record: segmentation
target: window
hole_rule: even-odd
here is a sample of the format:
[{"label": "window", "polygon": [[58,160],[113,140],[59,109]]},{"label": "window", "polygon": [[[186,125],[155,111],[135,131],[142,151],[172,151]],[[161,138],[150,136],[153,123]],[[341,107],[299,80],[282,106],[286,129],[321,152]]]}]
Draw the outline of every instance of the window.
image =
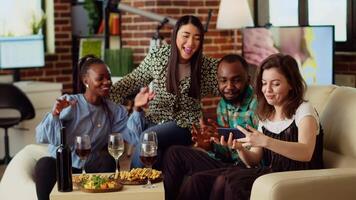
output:
[{"label": "window", "polygon": [[347,4],[347,0],[308,0],[308,17],[310,25],[329,25],[331,24],[335,26],[335,41],[345,42],[347,39]]},{"label": "window", "polygon": [[[46,51],[48,53],[55,53],[55,44],[54,21],[54,0],[34,0],[25,2],[20,0],[0,0],[0,37],[6,37],[25,36],[36,35],[40,32],[38,28],[42,28],[42,31],[45,37]],[[45,25],[41,26],[44,19],[46,20]]]},{"label": "window", "polygon": [[298,0],[287,0],[289,1],[283,0],[270,0],[269,3],[269,18],[270,16],[269,22],[274,26],[295,26],[299,25],[298,18]]},{"label": "window", "polygon": [[260,24],[270,23],[275,26],[284,26],[307,25],[335,25],[335,31],[336,51],[356,51],[356,27],[351,25],[356,24],[356,0],[287,0],[289,1],[281,0],[271,0],[267,1],[263,0],[255,0],[257,10],[259,16],[269,16],[269,19],[259,19]]}]

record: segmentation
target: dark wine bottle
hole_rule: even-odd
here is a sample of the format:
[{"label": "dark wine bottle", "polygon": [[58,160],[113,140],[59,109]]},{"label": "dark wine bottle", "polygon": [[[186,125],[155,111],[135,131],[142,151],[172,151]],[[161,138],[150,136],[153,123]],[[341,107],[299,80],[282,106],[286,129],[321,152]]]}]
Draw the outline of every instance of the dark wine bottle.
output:
[{"label": "dark wine bottle", "polygon": [[60,137],[61,143],[56,152],[56,170],[58,191],[63,192],[69,192],[73,190],[72,183],[72,166],[71,151],[67,144],[66,143],[66,138],[65,127],[62,127],[60,131]]}]

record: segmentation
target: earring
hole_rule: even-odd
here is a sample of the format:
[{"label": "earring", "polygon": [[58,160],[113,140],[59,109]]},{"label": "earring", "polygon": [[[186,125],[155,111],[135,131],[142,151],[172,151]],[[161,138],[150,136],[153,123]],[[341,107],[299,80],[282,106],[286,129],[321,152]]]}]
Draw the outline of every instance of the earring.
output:
[{"label": "earring", "polygon": [[89,88],[89,85],[87,84],[84,85],[86,86],[84,87]]}]

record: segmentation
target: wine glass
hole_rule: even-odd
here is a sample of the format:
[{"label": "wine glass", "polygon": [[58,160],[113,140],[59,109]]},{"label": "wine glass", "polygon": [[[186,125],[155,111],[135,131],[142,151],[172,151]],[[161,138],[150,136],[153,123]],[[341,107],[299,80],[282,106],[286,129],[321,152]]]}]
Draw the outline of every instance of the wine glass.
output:
[{"label": "wine glass", "polygon": [[[142,133],[140,140],[141,143],[140,148],[140,158],[141,162],[150,170],[149,176],[152,171],[152,167],[155,162],[157,159],[157,151],[158,145],[157,136],[156,132],[150,131],[152,132],[146,132]],[[148,176],[147,178],[147,184],[142,187],[149,189],[154,188],[157,186],[152,184]]]},{"label": "wine glass", "polygon": [[83,135],[81,136],[76,136],[75,141],[75,151],[76,153],[84,163],[82,167],[82,174],[86,174],[85,169],[85,167],[86,161],[91,151],[91,143],[89,135]]},{"label": "wine glass", "polygon": [[123,154],[124,150],[124,141],[121,133],[114,133],[109,135],[108,146],[108,151],[111,156],[115,159],[116,168],[115,175],[115,179],[117,179],[119,175],[118,165],[119,163],[119,157]]}]

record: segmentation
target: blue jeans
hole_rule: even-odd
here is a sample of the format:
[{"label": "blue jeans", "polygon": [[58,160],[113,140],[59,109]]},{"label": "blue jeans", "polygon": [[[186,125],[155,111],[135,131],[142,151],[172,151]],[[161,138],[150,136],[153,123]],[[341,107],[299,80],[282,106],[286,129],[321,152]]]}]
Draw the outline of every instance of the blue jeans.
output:
[{"label": "blue jeans", "polygon": [[[182,145],[187,146],[192,144],[190,129],[186,128],[182,128],[177,125],[174,121],[170,121],[160,124],[149,124],[148,127],[144,132],[153,131],[157,133],[158,147],[158,153],[157,151],[158,156],[157,160],[153,167],[153,168],[158,169],[162,169],[162,164],[164,152],[172,145]],[[140,152],[140,141],[135,147],[135,151],[132,157],[131,169],[132,168],[144,167],[139,158]]]}]

